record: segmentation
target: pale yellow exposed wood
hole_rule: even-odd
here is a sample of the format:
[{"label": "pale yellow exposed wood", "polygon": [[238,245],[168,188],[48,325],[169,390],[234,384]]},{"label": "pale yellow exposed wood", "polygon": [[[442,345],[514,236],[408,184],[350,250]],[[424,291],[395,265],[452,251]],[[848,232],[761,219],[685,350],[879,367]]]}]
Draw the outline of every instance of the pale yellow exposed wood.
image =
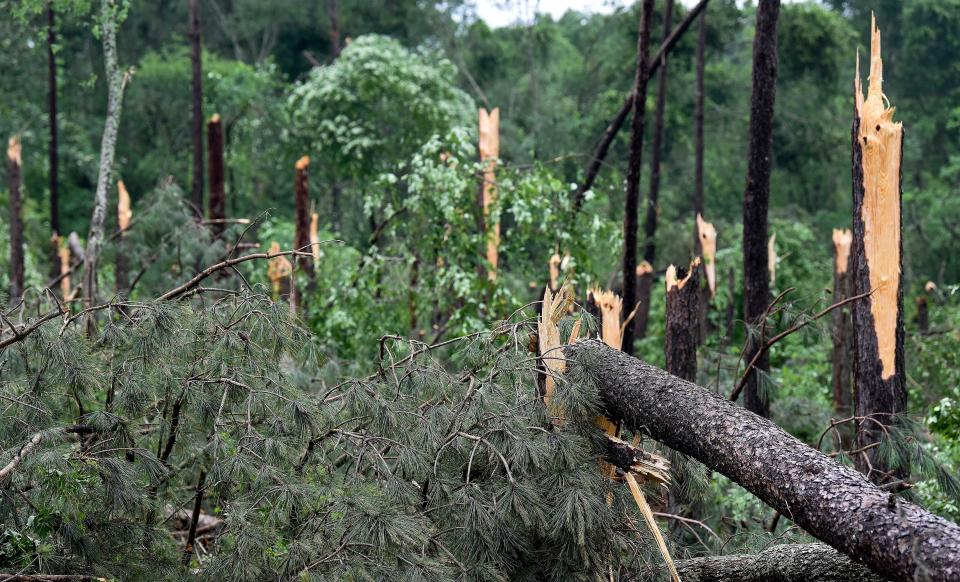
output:
[{"label": "pale yellow exposed wood", "polygon": [[775,283],[776,275],[776,270],[778,262],[778,256],[776,250],[776,233],[773,233],[768,242],[768,262],[769,280],[772,287]]},{"label": "pale yellow exposed wood", "polygon": [[7,154],[8,160],[18,165],[22,165],[22,156],[21,158],[22,148],[20,140],[18,136],[11,136],[8,141]]},{"label": "pale yellow exposed wood", "polygon": [[71,255],[69,247],[65,244],[61,244],[60,237],[55,234],[54,239],[58,249],[58,254],[60,265],[61,280],[60,281],[61,295],[65,300],[70,296],[72,287],[70,275],[70,261]]},{"label": "pale yellow exposed wood", "polygon": [[483,177],[482,200],[484,219],[487,231],[486,257],[488,262],[488,277],[491,281],[497,278],[498,257],[500,234],[500,226],[498,221],[494,220],[491,211],[497,200],[497,189],[495,171],[497,160],[499,156],[499,108],[495,108],[488,113],[485,108],[479,108],[479,148],[481,161],[483,165]]},{"label": "pale yellow exposed wood", "polygon": [[634,476],[628,472],[625,477],[632,495],[641,512],[647,525],[654,537],[661,555],[664,560],[671,575],[671,579],[675,582],[680,582],[680,578],[678,574],[674,563],[648,503]]},{"label": "pale yellow exposed wood", "polygon": [[881,56],[881,34],[872,17],[870,69],[868,90],[865,99],[862,93],[858,59],[855,83],[855,99],[859,125],[858,143],[862,156],[864,198],[861,211],[864,228],[863,247],[873,295],[870,300],[882,369],[882,379],[888,379],[896,373],[896,336],[898,313],[898,292],[900,281],[900,245],[901,227],[900,204],[900,170],[903,127],[901,123],[892,121],[894,112],[882,90],[883,66]]},{"label": "pale yellow exposed wood", "polygon": [[852,241],[852,232],[848,229],[834,229],[832,237],[834,247],[835,261],[835,269],[836,273],[842,274],[847,272],[850,252]]},{"label": "pale yellow exposed wood", "polygon": [[295,170],[302,170],[308,168],[310,164],[310,157],[305,155],[300,158],[295,164]]},{"label": "pale yellow exposed wood", "polygon": [[699,240],[709,289],[712,297],[716,295],[716,266],[715,262],[716,254],[716,245],[717,233],[713,224],[705,221],[699,213],[697,216],[697,224]]},{"label": "pale yellow exposed wood", "polygon": [[[541,314],[538,320],[538,337],[540,354],[547,372],[545,384],[544,401],[549,407],[555,388],[555,376],[565,371],[565,360],[561,348],[562,344],[560,336],[559,323],[567,309],[572,299],[567,288],[562,288],[555,295],[547,286],[544,293]],[[579,323],[574,330],[579,334]]]},{"label": "pale yellow exposed wood", "polygon": [[550,283],[550,289],[557,289],[559,280],[562,260],[559,254],[555,253],[550,258],[548,263]]},{"label": "pale yellow exposed wood", "polygon": [[319,244],[318,227],[319,215],[315,211],[311,215],[311,220],[310,224],[309,237],[311,245],[311,251],[315,264],[318,263],[321,257],[321,249]]},{"label": "pale yellow exposed wood", "polygon": [[672,288],[682,289],[690,279],[692,275],[700,266],[700,258],[696,257],[690,264],[687,272],[683,279],[677,280],[677,270],[675,266],[671,264],[666,271],[665,277],[666,289],[668,293]]},{"label": "pale yellow exposed wood", "polygon": [[621,323],[622,313],[622,300],[620,296],[610,291],[604,291],[597,288],[592,290],[593,297],[601,313],[601,338],[606,344],[615,349],[620,350],[622,343]]},{"label": "pale yellow exposed wood", "polygon": [[[275,296],[279,295],[281,288],[281,283],[283,279],[290,276],[292,272],[292,265],[288,259],[284,256],[277,256],[270,259],[268,263],[268,275],[273,287],[273,292]],[[280,253],[280,245],[275,241],[271,243],[269,254]]]},{"label": "pale yellow exposed wood", "polygon": [[932,292],[937,290],[937,285],[932,281],[927,281],[927,282],[924,287],[924,290],[928,293]]},{"label": "pale yellow exposed wood", "polygon": [[120,232],[125,231],[129,228],[132,218],[132,207],[130,195],[123,181],[119,180],[117,184],[118,188],[118,225]]},{"label": "pale yellow exposed wood", "polygon": [[644,260],[639,264],[638,264],[635,271],[638,278],[639,277],[649,274],[653,272],[653,267],[648,261]]}]

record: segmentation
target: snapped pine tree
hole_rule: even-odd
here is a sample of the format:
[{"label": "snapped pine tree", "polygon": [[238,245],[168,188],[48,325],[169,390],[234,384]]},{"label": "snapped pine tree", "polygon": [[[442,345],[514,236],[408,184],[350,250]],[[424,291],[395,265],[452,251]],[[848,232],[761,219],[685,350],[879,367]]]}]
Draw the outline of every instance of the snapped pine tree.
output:
[{"label": "snapped pine tree", "polygon": [[696,248],[702,260],[701,267],[704,273],[706,281],[705,288],[701,283],[700,312],[700,335],[699,339],[701,342],[705,340],[709,331],[707,315],[712,298],[716,296],[716,245],[717,233],[713,224],[705,221],[700,213],[696,213]]},{"label": "snapped pine tree", "polygon": [[[303,156],[295,163],[295,229],[294,250],[307,252],[311,245],[310,230],[311,215],[309,205],[309,170],[310,160],[309,156]],[[301,270],[312,275],[313,271],[312,252],[309,258],[300,255],[296,260]]]},{"label": "snapped pine tree", "polygon": [[211,230],[216,238],[221,237],[225,229],[226,207],[224,155],[224,143],[222,122],[219,114],[213,114],[207,124],[207,137],[209,176],[209,198],[208,217],[211,223]]},{"label": "snapped pine tree", "polygon": [[499,221],[492,215],[497,199],[497,188],[495,171],[497,160],[499,156],[499,108],[495,108],[489,112],[482,107],[478,111],[479,117],[479,147],[480,159],[483,166],[483,181],[481,189],[481,201],[483,230],[486,234],[485,254],[487,262],[487,274],[489,280],[495,281],[497,277],[498,260],[499,256],[500,228]]},{"label": "snapped pine tree", "polygon": [[10,224],[9,231],[10,249],[9,253],[10,261],[10,279],[9,300],[12,305],[18,304],[23,296],[24,288],[24,264],[21,186],[22,178],[22,164],[21,145],[19,137],[15,136],[9,138],[7,150],[7,160],[9,191],[9,208]]},{"label": "snapped pine tree", "polygon": [[[844,307],[832,311],[832,338],[833,342],[832,365],[833,407],[836,413],[843,417],[849,416],[851,412],[852,393],[852,334],[850,308]],[[834,229],[833,234],[834,258],[834,272],[833,303],[838,303],[852,296],[852,289],[849,265],[850,250],[853,238],[851,231]]]},{"label": "snapped pine tree", "polygon": [[672,265],[668,266],[665,277],[666,302],[664,346],[666,369],[672,374],[691,382],[696,382],[697,368],[697,351],[700,307],[699,303],[700,287],[699,283],[700,261],[697,257],[685,272]]},{"label": "snapped pine tree", "polygon": [[198,218],[202,218],[203,210],[203,126],[202,59],[200,5],[200,0],[189,0],[188,11],[188,37],[191,49],[191,69],[192,123],[193,167],[191,195],[191,201]]},{"label": "snapped pine tree", "polygon": [[[744,318],[748,326],[760,326],[769,302],[769,272],[767,239],[768,219],[767,215],[770,189],[770,178],[772,167],[774,106],[777,74],[777,26],[780,4],[780,0],[765,0],[758,4],[756,18],[756,34],[753,46],[753,72],[748,154],[748,170],[743,202]],[[769,416],[769,400],[760,386],[762,374],[753,373],[749,379],[745,392],[745,405],[747,409],[763,416]],[[744,360],[750,362],[763,345],[765,339],[754,334],[744,353]],[[757,369],[769,371],[769,357],[764,353],[757,364]]]},{"label": "snapped pine tree", "polygon": [[872,293],[869,297],[853,304],[855,412],[861,419],[857,425],[857,447],[875,447],[856,457],[857,467],[875,481],[902,478],[907,471],[907,467],[891,467],[876,450],[887,429],[906,408],[907,396],[905,382],[902,296],[901,183],[902,123],[893,121],[894,108],[886,105],[882,87],[883,65],[881,55],[881,36],[874,19],[871,23],[871,47],[869,82],[866,98],[862,92],[858,61],[855,82],[855,111],[852,129],[853,237],[851,254],[853,294]]},{"label": "snapped pine tree", "polygon": [[132,207],[131,198],[123,180],[117,181],[118,195],[117,214],[118,222],[119,242],[120,248],[116,254],[115,265],[115,291],[120,294],[125,294],[129,291],[128,268],[126,251],[123,247],[123,242],[131,223],[132,217]]}]

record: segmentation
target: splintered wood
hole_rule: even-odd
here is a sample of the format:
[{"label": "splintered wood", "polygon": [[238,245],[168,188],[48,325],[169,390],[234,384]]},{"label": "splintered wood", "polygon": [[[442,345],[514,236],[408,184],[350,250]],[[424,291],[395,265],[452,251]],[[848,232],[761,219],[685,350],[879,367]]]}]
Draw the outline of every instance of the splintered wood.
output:
[{"label": "splintered wood", "polygon": [[769,279],[771,287],[775,284],[776,276],[776,270],[778,261],[778,257],[776,251],[776,233],[773,233],[768,242],[768,263]]},{"label": "splintered wood", "polygon": [[[288,259],[284,256],[275,256],[269,259],[268,266],[268,277],[271,281],[274,295],[278,297],[281,293],[281,287],[284,279],[289,278],[292,272],[292,265]],[[280,245],[273,241],[268,252],[272,255],[280,252]]]},{"label": "splintered wood", "polygon": [[118,188],[118,226],[120,231],[123,232],[129,228],[132,218],[132,212],[131,199],[128,191],[124,183],[121,179],[117,184]]},{"label": "splintered wood", "polygon": [[479,147],[480,157],[483,167],[482,206],[485,227],[487,233],[486,256],[488,264],[488,279],[492,281],[497,279],[498,253],[500,237],[500,223],[492,219],[491,210],[496,203],[497,197],[497,189],[495,172],[496,162],[499,157],[499,108],[495,108],[488,113],[485,108],[479,108]]},{"label": "splintered wood", "polygon": [[321,257],[321,251],[319,243],[318,228],[319,215],[315,211],[311,215],[309,234],[309,238],[311,246],[311,252],[314,261],[317,265]]},{"label": "splintered wood", "polygon": [[697,216],[697,223],[698,233],[703,261],[711,297],[715,297],[716,293],[716,245],[717,233],[713,224],[705,221],[699,213]]},{"label": "splintered wood", "polygon": [[839,274],[843,274],[847,272],[853,235],[849,229],[833,229],[832,239],[834,247],[835,265],[835,272]]},{"label": "splintered wood", "polygon": [[[546,373],[543,399],[554,418],[562,418],[561,411],[555,409],[552,404],[552,400],[556,385],[555,377],[563,373],[566,369],[566,362],[561,349],[563,345],[560,335],[559,324],[573,300],[567,287],[562,288],[555,295],[548,286],[544,293],[541,314],[538,320],[538,331],[539,351]],[[579,339],[580,319],[574,325],[567,343],[573,343]]]},{"label": "splintered wood", "polygon": [[550,289],[556,291],[558,288],[561,265],[562,260],[559,254],[555,253],[550,258],[548,263],[550,284]]},{"label": "splintered wood", "polygon": [[881,35],[874,18],[871,23],[871,46],[869,84],[865,99],[861,87],[858,56],[855,84],[855,104],[859,125],[857,139],[862,157],[863,183],[864,196],[861,211],[864,228],[863,248],[873,294],[870,301],[882,370],[882,377],[885,381],[896,373],[896,360],[898,308],[898,295],[900,283],[900,245],[901,227],[900,204],[900,171],[903,129],[901,123],[893,121],[894,107],[889,107],[882,89],[883,67],[881,56]]}]

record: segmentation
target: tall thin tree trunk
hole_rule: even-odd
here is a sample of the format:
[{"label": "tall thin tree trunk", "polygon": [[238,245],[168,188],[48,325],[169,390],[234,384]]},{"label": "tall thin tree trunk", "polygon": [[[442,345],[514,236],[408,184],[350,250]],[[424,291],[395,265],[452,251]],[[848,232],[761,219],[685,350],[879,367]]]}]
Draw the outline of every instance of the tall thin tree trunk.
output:
[{"label": "tall thin tree trunk", "polygon": [[50,203],[51,251],[51,276],[55,277],[59,275],[60,267],[58,238],[60,233],[58,185],[59,181],[57,103],[57,72],[54,48],[56,42],[55,25],[55,13],[52,1],[47,3],[47,15],[48,27],[47,31],[48,53],[48,104],[49,142],[49,183]]},{"label": "tall thin tree trunk", "polygon": [[191,46],[192,86],[192,113],[193,174],[192,179],[191,201],[198,218],[203,216],[203,175],[204,171],[203,150],[202,72],[202,56],[200,10],[200,0],[189,0],[189,20],[188,35]]},{"label": "tall thin tree trunk", "polygon": [[[852,334],[850,308],[842,307],[832,312],[832,337],[833,341],[832,368],[833,408],[840,417],[847,417],[852,413],[851,405],[853,393],[852,386]],[[833,303],[838,303],[851,296],[852,288],[849,264],[852,234],[849,230],[835,230],[833,232],[834,258],[834,270]]]},{"label": "tall thin tree trunk", "polygon": [[97,288],[97,271],[100,249],[104,236],[104,225],[106,216],[108,192],[112,182],[113,166],[118,132],[122,109],[122,101],[125,84],[124,74],[120,71],[118,63],[116,37],[119,14],[116,0],[101,0],[101,41],[103,45],[108,100],[106,118],[101,142],[99,172],[86,250],[84,254],[83,287],[83,302],[86,307],[92,306],[95,299]]},{"label": "tall thin tree trunk", "polygon": [[209,201],[208,218],[212,221],[211,230],[216,238],[221,237],[225,229],[226,207],[224,160],[224,146],[223,127],[219,114],[214,114],[208,122],[207,127],[209,178]]},{"label": "tall thin tree trunk", "polygon": [[[658,72],[658,83],[654,129],[651,147],[651,165],[650,180],[644,228],[644,246],[643,259],[655,268],[656,250],[656,233],[659,210],[659,194],[667,87],[667,58],[664,54]],[[634,321],[636,337],[641,338],[646,335],[649,317],[650,301],[654,276],[641,278],[638,284],[638,296],[639,304]],[[663,18],[663,38],[665,43],[671,32],[673,12],[673,0],[666,0]]]},{"label": "tall thin tree trunk", "polygon": [[[624,313],[631,313],[637,301],[637,278],[636,274],[637,258],[637,231],[639,184],[641,175],[642,155],[645,119],[645,104],[647,95],[650,28],[654,5],[654,0],[643,0],[641,7],[636,65],[635,87],[633,94],[633,115],[631,125],[630,150],[628,163],[624,221],[623,291]],[[625,352],[633,355],[634,325],[625,325],[622,341],[622,347]]]},{"label": "tall thin tree trunk", "polygon": [[[756,34],[753,47],[753,73],[749,138],[748,171],[743,206],[744,313],[744,318],[748,326],[759,326],[768,307],[769,291],[767,221],[773,149],[773,127],[777,72],[777,23],[780,5],[780,0],[761,0],[758,5],[756,19]],[[748,381],[745,392],[745,405],[747,409],[763,416],[769,416],[769,400],[760,385],[764,378],[764,374],[753,373]],[[753,338],[747,344],[744,360],[750,362],[765,340],[752,334]],[[769,370],[769,357],[765,354],[759,359],[757,368],[764,371]]]},{"label": "tall thin tree trunk", "polygon": [[22,167],[21,144],[18,136],[14,136],[9,139],[7,152],[9,191],[9,201],[10,221],[9,230],[10,252],[10,303],[14,305],[18,304],[22,298],[24,290],[24,271],[23,236],[22,203],[21,195],[22,175]]},{"label": "tall thin tree trunk", "polygon": [[327,0],[327,7],[329,22],[329,35],[331,55],[334,59],[338,57],[341,51],[340,40],[339,15],[338,4],[338,0]]},{"label": "tall thin tree trunk", "polygon": [[697,372],[697,360],[699,297],[700,261],[697,257],[689,266],[689,270],[678,269],[673,265],[669,266],[666,272],[666,304],[664,346],[666,369],[670,374],[695,383]]},{"label": "tall thin tree trunk", "polygon": [[705,91],[704,83],[705,61],[706,27],[706,8],[704,8],[699,17],[699,23],[696,68],[696,82],[694,112],[694,138],[695,158],[694,197],[693,206],[695,222],[694,227],[694,256],[699,256],[701,252],[700,234],[697,223],[698,217],[702,217],[704,213],[704,194],[703,190],[704,174],[704,113]]},{"label": "tall thin tree trunk", "polygon": [[120,236],[116,244],[118,249],[115,260],[115,292],[119,294],[125,294],[129,292],[129,281],[128,272],[129,268],[127,259],[126,236],[132,217],[132,204],[130,196],[123,181],[117,181],[118,195],[117,213]]},{"label": "tall thin tree trunk", "polygon": [[[855,112],[852,134],[853,229],[852,262],[853,294],[873,292],[868,298],[853,304],[855,413],[860,419],[857,426],[857,448],[869,447],[880,441],[888,430],[884,425],[892,425],[906,408],[907,395],[905,383],[902,268],[901,183],[902,124],[892,121],[893,109],[885,106],[882,88],[882,64],[880,48],[880,32],[872,21],[871,60],[868,92],[865,100],[860,87],[859,64],[855,81]],[[894,465],[874,448],[856,457],[856,467],[876,482],[901,478],[908,472],[908,467]]]},{"label": "tall thin tree trunk", "polygon": [[295,257],[294,262],[299,265],[301,270],[311,275],[313,274],[313,263],[311,250],[310,229],[311,215],[309,205],[309,170],[310,160],[309,156],[303,156],[295,164],[295,232],[294,249],[310,254],[310,256],[303,256]]}]

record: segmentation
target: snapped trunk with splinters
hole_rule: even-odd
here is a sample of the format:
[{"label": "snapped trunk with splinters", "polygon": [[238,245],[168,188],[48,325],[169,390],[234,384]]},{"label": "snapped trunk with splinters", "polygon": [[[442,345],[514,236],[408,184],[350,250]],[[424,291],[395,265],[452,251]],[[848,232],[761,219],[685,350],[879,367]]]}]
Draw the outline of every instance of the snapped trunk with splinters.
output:
[{"label": "snapped trunk with splinters", "polygon": [[[310,160],[309,156],[303,156],[295,164],[295,231],[294,250],[306,252],[311,246],[310,233],[310,223],[311,219],[309,207],[309,170]],[[302,256],[298,257],[297,262],[301,270],[312,275],[313,271],[312,253],[309,258]]]},{"label": "snapped trunk with splinters", "polygon": [[711,297],[715,297],[716,293],[716,249],[717,231],[713,224],[704,220],[701,214],[698,213],[696,217],[699,243],[704,268]]},{"label": "snapped trunk with splinters", "polygon": [[[130,195],[123,181],[119,180],[117,183],[118,193],[117,214],[118,224],[118,229],[120,233],[118,244],[122,247],[126,233],[130,226],[132,219],[132,204]],[[115,289],[118,294],[125,294],[129,291],[127,254],[125,250],[121,248],[116,254],[115,261]]]},{"label": "snapped trunk with splinters", "polygon": [[9,234],[10,250],[9,254],[10,266],[10,277],[9,300],[12,305],[18,304],[23,296],[24,288],[24,250],[21,187],[22,173],[21,143],[18,136],[9,137],[7,152],[7,162],[9,186],[9,215],[10,221]]},{"label": "snapped trunk with splinters", "polygon": [[[855,82],[855,112],[852,130],[853,237],[850,267],[854,294],[871,293],[869,297],[853,304],[855,415],[865,419],[857,425],[857,448],[867,447],[881,440],[887,429],[906,408],[901,265],[901,160],[903,133],[902,123],[893,121],[894,109],[882,92],[883,69],[880,31],[872,19],[869,83],[866,96],[862,93],[858,61]],[[907,467],[892,467],[874,448],[856,457],[857,467],[875,481],[903,478],[907,471]]]},{"label": "snapped trunk with splinters", "polygon": [[225,229],[226,207],[224,154],[224,145],[223,126],[219,114],[213,114],[208,122],[207,127],[208,171],[209,181],[208,217],[211,221],[211,230],[216,238],[221,237]]},{"label": "snapped trunk with splinters", "polygon": [[678,274],[677,266],[671,265],[667,268],[665,277],[666,287],[666,304],[664,346],[666,369],[672,374],[691,382],[695,382],[697,373],[697,353],[700,307],[699,309],[700,288],[699,283],[700,261],[697,257],[689,266],[687,272]]},{"label": "snapped trunk with splinters", "polygon": [[479,117],[479,147],[480,157],[483,168],[482,199],[482,209],[483,223],[486,233],[486,248],[485,253],[487,264],[488,280],[495,281],[497,277],[499,245],[500,241],[500,226],[493,213],[498,196],[495,172],[497,161],[499,157],[499,108],[495,108],[489,112],[481,107],[478,111]]}]

